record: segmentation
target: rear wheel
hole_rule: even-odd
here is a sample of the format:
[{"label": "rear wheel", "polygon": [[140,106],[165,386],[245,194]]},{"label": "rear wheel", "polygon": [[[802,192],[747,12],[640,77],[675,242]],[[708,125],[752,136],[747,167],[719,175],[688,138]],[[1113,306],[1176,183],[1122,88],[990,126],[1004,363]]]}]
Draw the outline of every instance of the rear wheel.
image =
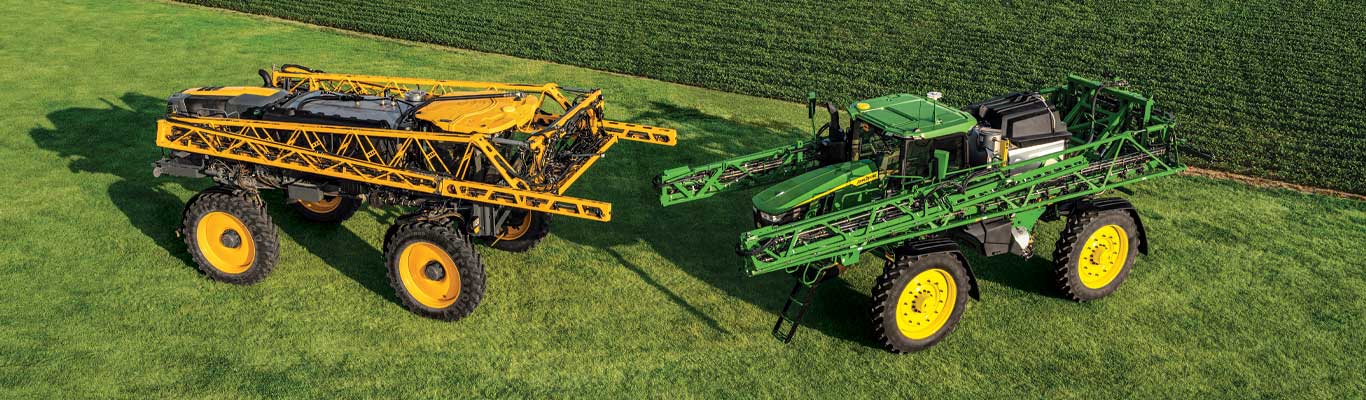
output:
[{"label": "rear wheel", "polygon": [[424,221],[401,224],[393,228],[385,243],[385,256],[390,282],[401,302],[414,313],[431,318],[449,321],[458,320],[472,313],[482,299],[485,288],[485,273],[479,256],[464,236],[448,224]]},{"label": "rear wheel", "polygon": [[1054,256],[1055,264],[1054,273],[1059,289],[1068,297],[1077,301],[1093,300],[1113,293],[1127,277],[1138,252],[1137,228],[1132,216],[1125,210],[1085,211],[1071,217],[1057,243]]},{"label": "rear wheel", "polygon": [[549,234],[550,226],[550,215],[546,213],[518,210],[514,210],[509,217],[507,222],[501,227],[490,246],[496,249],[513,252],[525,252],[534,247]]},{"label": "rear wheel", "polygon": [[327,223],[339,223],[351,217],[361,206],[361,201],[357,198],[338,196],[325,196],[322,200],[316,201],[292,200],[289,206],[306,219],[314,222]]},{"label": "rear wheel", "polygon": [[222,188],[211,188],[198,194],[188,202],[183,215],[183,237],[200,271],[212,279],[235,284],[250,284],[258,282],[272,271],[278,255],[278,240],[276,230],[259,198],[251,195],[239,195]]},{"label": "rear wheel", "polygon": [[969,281],[965,268],[957,257],[948,253],[934,253],[926,255],[898,256],[896,260],[888,262],[883,273],[878,279],[873,290],[872,326],[875,334],[884,347],[895,353],[915,352],[930,347],[948,335],[956,326],[966,305],[969,294]]}]

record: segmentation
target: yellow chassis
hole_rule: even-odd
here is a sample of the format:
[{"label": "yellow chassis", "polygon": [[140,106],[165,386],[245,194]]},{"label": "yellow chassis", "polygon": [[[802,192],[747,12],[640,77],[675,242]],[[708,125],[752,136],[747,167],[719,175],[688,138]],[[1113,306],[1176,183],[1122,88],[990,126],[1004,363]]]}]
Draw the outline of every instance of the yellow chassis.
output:
[{"label": "yellow chassis", "polygon": [[[593,134],[607,135],[596,151],[571,165],[566,178],[551,182],[539,182],[540,176],[519,176],[491,139],[498,135],[452,132],[422,132],[227,118],[170,117],[158,121],[156,144],[160,147],[232,160],[438,196],[601,221],[611,220],[611,203],[565,196],[564,192],[619,139],[672,146],[676,144],[676,132],[671,129],[602,120],[601,92],[597,89],[570,100],[556,84],[532,85],[324,73],[288,67],[268,75],[272,86],[294,91],[324,90],[339,93],[368,95],[399,94],[419,89],[438,96],[451,93],[487,90],[525,93],[530,96],[541,96],[542,103],[553,102],[566,110],[561,114],[547,114],[514,129],[526,137],[533,167],[546,160],[547,144],[567,133],[566,124],[574,120]],[[504,183],[492,184],[464,179],[477,150],[501,176]],[[453,166],[438,157],[438,144],[463,143],[464,153]],[[399,149],[386,158],[371,138],[397,139]],[[335,143],[339,152],[352,148],[363,157],[343,157],[325,148],[325,143]],[[409,165],[422,165],[424,170],[404,169]]]}]

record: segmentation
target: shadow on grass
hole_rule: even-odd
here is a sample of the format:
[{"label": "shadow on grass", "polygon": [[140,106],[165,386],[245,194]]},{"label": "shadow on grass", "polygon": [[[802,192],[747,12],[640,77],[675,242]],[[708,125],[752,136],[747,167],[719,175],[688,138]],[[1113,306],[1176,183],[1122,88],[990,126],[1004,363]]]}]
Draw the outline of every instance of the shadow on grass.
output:
[{"label": "shadow on grass", "polygon": [[[709,162],[790,142],[805,134],[805,128],[781,121],[746,121],[712,115],[700,110],[654,101],[649,108],[629,121],[679,129],[679,145],[676,149],[631,143],[621,143],[570,195],[611,201],[614,208],[613,219],[607,227],[593,222],[564,219],[557,221],[556,236],[587,246],[609,251],[622,263],[681,307],[721,333],[728,333],[685,298],[654,282],[647,272],[613,248],[642,243],[689,275],[723,291],[730,296],[770,311],[766,319],[751,322],[765,328],[772,327],[794,281],[780,273],[746,279],[741,272],[742,259],[733,252],[739,234],[752,229],[749,198],[755,190],[746,190],[723,194],[701,201],[665,208],[659,206],[657,193],[651,184],[653,176],[667,168]],[[821,286],[816,303],[806,316],[804,329],[814,329],[830,336],[874,346],[866,316],[870,296],[839,279]],[[711,151],[698,150],[704,146]]]},{"label": "shadow on grass", "polygon": [[[131,224],[165,250],[191,266],[193,262],[176,231],[181,223],[182,200],[161,186],[165,181],[151,176],[151,163],[160,152],[154,145],[153,133],[156,118],[165,111],[165,100],[128,92],[119,99],[130,108],[123,108],[106,99],[107,108],[72,108],[52,112],[46,116],[53,125],[53,129],[35,128],[30,131],[30,136],[39,147],[56,152],[60,156],[70,159],[69,167],[71,171],[113,175],[120,178],[106,189],[110,199],[127,217]],[[208,186],[198,182],[193,185],[184,185],[193,191]]]},{"label": "shadow on grass", "polygon": [[[316,256],[329,266],[381,297],[399,307],[403,307],[394,290],[390,285],[381,250],[371,245],[365,238],[340,224],[325,224],[308,221],[292,210],[285,206],[286,200],[281,190],[262,191],[262,197],[267,203],[275,206],[270,208],[272,218],[277,226],[284,231],[296,242]],[[374,232],[372,236],[377,237],[385,232]]]},{"label": "shadow on grass", "polygon": [[[141,233],[193,269],[194,263],[177,231],[181,224],[182,200],[162,186],[168,182],[196,192],[212,185],[210,180],[151,176],[151,164],[163,152],[154,144],[155,121],[165,113],[165,99],[129,92],[119,98],[126,108],[104,99],[108,108],[73,108],[55,111],[47,115],[54,128],[34,128],[29,134],[38,146],[70,159],[69,168],[74,172],[112,174],[120,179],[106,188],[109,198]],[[398,300],[387,282],[380,252],[362,238],[341,225],[321,225],[308,222],[283,207],[284,199],[277,193],[267,193],[265,197],[272,217],[277,226],[302,246],[354,281],[397,305]]]},{"label": "shadow on grass", "polygon": [[635,263],[625,257],[618,251],[610,248],[604,250],[610,254],[622,265],[638,276],[641,280],[666,296],[669,300],[685,310],[695,317],[701,320],[710,328],[715,331],[725,334],[731,333],[723,327],[713,318],[706,314],[670,288],[661,284],[650,274]]},{"label": "shadow on grass", "polygon": [[[1054,285],[1052,272],[1053,264],[1051,255],[1038,254],[1027,260],[1012,254],[1001,255],[989,258],[979,255],[967,248],[959,247],[968,257],[968,261],[975,276],[980,281],[991,281],[1017,290],[1057,299],[1065,299]],[[983,301],[991,301],[984,293]]]}]

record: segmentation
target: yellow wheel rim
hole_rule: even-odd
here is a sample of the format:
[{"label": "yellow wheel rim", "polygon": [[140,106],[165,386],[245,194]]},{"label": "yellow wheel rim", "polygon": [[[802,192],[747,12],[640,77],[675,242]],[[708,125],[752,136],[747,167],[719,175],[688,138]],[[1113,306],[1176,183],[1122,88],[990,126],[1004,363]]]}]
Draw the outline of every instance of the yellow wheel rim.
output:
[{"label": "yellow wheel rim", "polygon": [[897,326],[902,335],[910,339],[918,340],[927,338],[939,331],[946,325],[956,305],[957,287],[953,277],[948,271],[938,268],[932,268],[919,273],[908,282],[899,297],[895,311]]},{"label": "yellow wheel rim", "polygon": [[522,222],[516,225],[509,225],[504,228],[503,232],[497,236],[497,239],[502,240],[515,240],[521,238],[530,230],[532,223],[532,215],[530,212],[526,212]]},{"label": "yellow wheel rim", "polygon": [[203,257],[216,269],[225,273],[234,274],[239,274],[248,270],[254,262],[255,256],[255,243],[250,232],[242,221],[227,212],[215,211],[202,215],[196,224],[195,234],[196,238],[196,243]]},{"label": "yellow wheel rim", "polygon": [[329,196],[317,202],[314,202],[299,200],[298,203],[306,209],[315,213],[324,214],[329,213],[337,209],[341,203],[341,198],[338,196]]},{"label": "yellow wheel rim", "polygon": [[1113,282],[1123,268],[1128,258],[1129,246],[1129,240],[1124,229],[1118,225],[1110,224],[1097,229],[1085,242],[1080,253],[1078,263],[1078,272],[1081,282],[1087,287],[1093,289],[1103,288]]},{"label": "yellow wheel rim", "polygon": [[453,304],[460,295],[461,281],[458,267],[447,252],[431,242],[417,241],[407,245],[401,250],[398,265],[399,274],[405,289],[419,303],[432,308],[444,308]]}]

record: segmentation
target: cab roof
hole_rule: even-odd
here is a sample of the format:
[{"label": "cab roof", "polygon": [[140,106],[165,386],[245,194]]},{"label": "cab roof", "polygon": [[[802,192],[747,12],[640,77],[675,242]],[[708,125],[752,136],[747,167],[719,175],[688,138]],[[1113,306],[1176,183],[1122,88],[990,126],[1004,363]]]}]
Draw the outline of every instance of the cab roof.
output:
[{"label": "cab roof", "polygon": [[881,129],[890,136],[906,139],[932,139],[967,131],[978,122],[968,113],[948,107],[938,101],[910,94],[895,94],[853,103],[847,109],[852,118],[871,124]]}]

